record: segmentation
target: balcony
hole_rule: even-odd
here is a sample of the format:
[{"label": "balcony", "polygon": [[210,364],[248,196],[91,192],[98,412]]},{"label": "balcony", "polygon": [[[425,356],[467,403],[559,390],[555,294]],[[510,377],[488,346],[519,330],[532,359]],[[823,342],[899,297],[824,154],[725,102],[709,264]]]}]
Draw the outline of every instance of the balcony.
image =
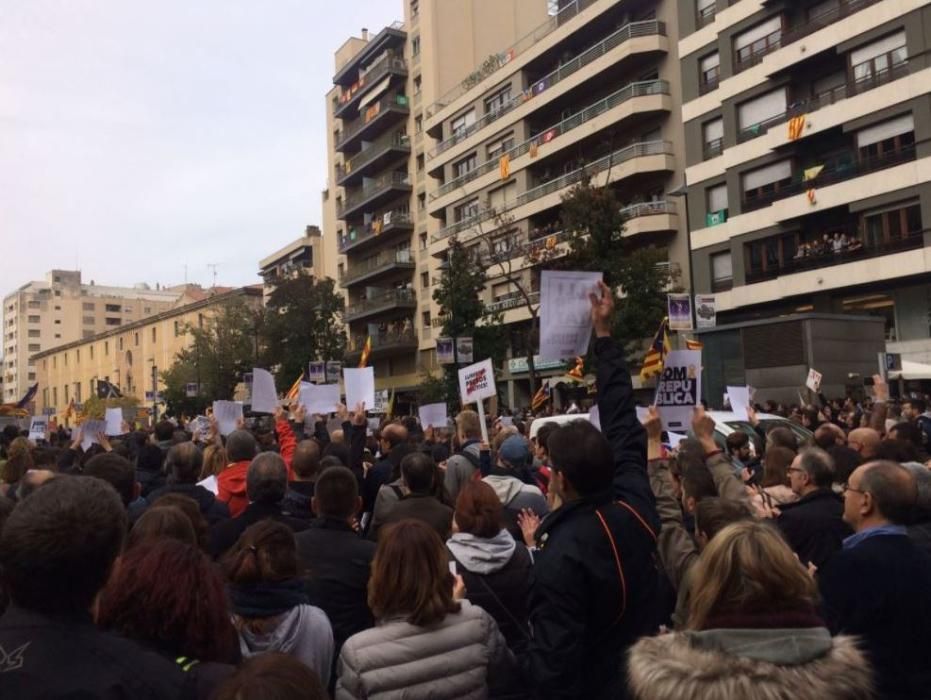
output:
[{"label": "balcony", "polygon": [[833,248],[823,247],[813,249],[809,254],[779,261],[777,255],[775,260],[767,260],[765,264],[760,260],[749,263],[746,275],[746,285],[774,279],[780,276],[838,265],[851,262],[879,257],[909,250],[920,249],[924,244],[924,231],[920,230],[904,233],[900,239],[882,242],[872,243],[862,240],[866,238],[855,228],[830,229],[832,235],[836,231],[850,236],[851,240],[855,241],[854,245],[848,244],[842,251],[834,252]]},{"label": "balcony", "polygon": [[370,359],[376,359],[403,351],[416,351],[418,344],[418,339],[413,329],[401,330],[390,330],[370,336],[364,335],[354,335],[350,337],[345,357],[348,362],[356,361],[360,358],[366,342],[371,337],[371,352]]},{"label": "balcony", "polygon": [[[491,313],[501,312],[517,308],[525,308],[527,302],[523,294],[518,291],[514,291],[503,296],[486,305],[486,309]],[[538,303],[540,298],[540,292],[531,292],[527,295],[531,303]]]},{"label": "balcony", "polygon": [[441,229],[431,240],[435,242],[474,227],[485,221],[577,183],[586,177],[596,175],[618,165],[636,158],[661,155],[671,156],[673,152],[671,143],[666,141],[653,141],[636,143],[605,156],[583,167],[532,188],[513,200],[506,202],[502,209],[486,208],[474,216]]},{"label": "balcony", "polygon": [[[805,179],[805,171],[819,165],[810,165],[805,169],[795,171],[790,181],[785,184],[775,184],[772,189],[766,189],[759,194],[750,196],[745,195],[742,201],[742,213],[753,211],[769,205],[776,201],[800,194],[807,191],[854,179],[870,173],[889,168],[916,159],[916,150],[914,143],[874,158],[863,156],[855,149],[825,156],[820,164],[822,168],[816,176]],[[818,160],[815,156],[808,160]]]},{"label": "balcony", "polygon": [[461,129],[440,143],[431,151],[430,156],[434,157],[504,116],[516,107],[548,90],[574,74],[581,69],[632,38],[657,35],[666,36],[665,24],[655,20],[628,23],[604,39],[544,76],[532,82],[529,87],[496,110],[485,115],[467,127]]},{"label": "balcony", "polygon": [[365,226],[360,233],[355,227],[351,227],[348,234],[339,239],[339,251],[343,254],[352,251],[361,251],[374,241],[382,241],[387,239],[394,233],[403,231],[410,232],[413,228],[413,221],[409,211],[391,211],[381,214],[376,214],[371,223]]},{"label": "balcony", "polygon": [[698,10],[697,17],[696,28],[700,29],[710,24],[714,21],[716,14],[716,6],[713,1],[712,4]]},{"label": "balcony", "polygon": [[389,311],[405,309],[414,309],[416,305],[416,298],[412,290],[406,289],[397,289],[393,290],[386,290],[369,298],[364,299],[347,307],[344,313],[345,322],[350,322]]},{"label": "balcony", "polygon": [[706,142],[703,147],[703,160],[709,160],[722,154],[723,152],[723,138],[718,138]]},{"label": "balcony", "polygon": [[417,264],[411,259],[410,251],[406,249],[395,252],[384,252],[357,262],[350,263],[350,269],[340,276],[340,282],[343,287],[348,287],[364,281],[370,281],[384,274],[401,270],[413,270]]},{"label": "balcony", "polygon": [[408,73],[408,67],[402,58],[386,55],[381,61],[371,67],[350,89],[344,90],[336,102],[334,109],[334,117],[341,118],[350,113],[354,113],[362,97],[382,79],[389,75],[406,77]]},{"label": "balcony", "polygon": [[760,63],[766,55],[814,33],[832,24],[856,13],[880,1],[881,0],[839,0],[835,6],[803,21],[794,23],[792,27],[778,30],[735,52],[734,63],[734,74],[740,73]]},{"label": "balcony", "polygon": [[[511,161],[529,152],[533,147],[550,141],[587,123],[617,106],[635,97],[670,94],[669,83],[663,79],[632,83],[552,126],[541,130],[538,134],[506,152]],[[498,169],[500,165],[500,158],[495,158],[487,161],[467,173],[448,182],[441,186],[431,195],[431,199],[438,199],[471,181],[483,175]]]},{"label": "balcony", "polygon": [[364,141],[371,140],[377,135],[388,129],[392,126],[406,119],[410,111],[407,95],[392,93],[367,106],[364,114],[355,121],[346,126],[337,140],[336,150],[342,152],[352,151]]},{"label": "balcony", "polygon": [[[845,83],[808,99],[795,101],[787,111],[744,129],[738,132],[737,143],[744,143],[767,133],[769,129],[787,122],[793,117],[809,114],[847,98],[853,97],[908,75],[909,65],[906,59],[887,69],[874,73],[863,79],[850,79]],[[855,75],[859,66],[854,66],[852,70]]]},{"label": "balcony", "polygon": [[338,218],[345,219],[355,213],[359,213],[366,209],[371,210],[400,193],[411,192],[412,188],[409,176],[406,172],[391,172],[369,182],[361,189],[347,194],[344,202],[338,209],[337,214]]},{"label": "balcony", "polygon": [[341,186],[351,186],[361,181],[363,177],[375,171],[381,166],[400,155],[410,154],[411,150],[410,139],[405,133],[390,133],[378,139],[363,149],[354,157],[346,161],[344,165],[338,165],[336,169],[337,184]]}]

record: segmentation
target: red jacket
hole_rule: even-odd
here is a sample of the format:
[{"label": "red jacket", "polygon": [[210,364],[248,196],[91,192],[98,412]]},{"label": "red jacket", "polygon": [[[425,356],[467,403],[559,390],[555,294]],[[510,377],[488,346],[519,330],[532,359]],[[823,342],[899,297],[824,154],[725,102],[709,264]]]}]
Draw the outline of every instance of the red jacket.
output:
[{"label": "red jacket", "polygon": [[227,503],[231,517],[235,518],[244,511],[249,501],[246,490],[246,476],[251,460],[245,460],[231,464],[217,476],[218,486],[217,500]]},{"label": "red jacket", "polygon": [[294,481],[294,476],[292,466],[293,455],[296,449],[297,441],[287,419],[281,419],[276,422],[275,428],[277,435],[280,455],[283,459],[288,469],[288,481]]}]

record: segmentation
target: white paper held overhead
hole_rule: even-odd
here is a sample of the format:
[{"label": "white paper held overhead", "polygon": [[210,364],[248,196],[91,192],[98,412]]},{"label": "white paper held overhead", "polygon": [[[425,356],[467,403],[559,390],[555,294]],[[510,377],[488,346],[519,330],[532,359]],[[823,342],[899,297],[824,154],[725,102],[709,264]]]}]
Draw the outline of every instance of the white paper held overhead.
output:
[{"label": "white paper held overhead", "polygon": [[420,422],[423,428],[430,426],[437,428],[446,428],[448,424],[447,406],[444,402],[425,405],[419,407],[418,412]]},{"label": "white paper held overhead", "polygon": [[751,401],[749,388],[745,386],[727,386],[727,395],[732,411],[737,419],[742,420],[749,420],[748,409]]},{"label": "white paper held overhead", "polygon": [[541,274],[540,337],[540,356],[542,360],[558,360],[585,355],[588,349],[592,328],[590,294],[596,291],[604,275],[599,272],[581,272],[544,270]]},{"label": "white paper held overhead", "polygon": [[251,408],[253,412],[262,413],[274,413],[278,405],[277,392],[273,375],[266,370],[258,368],[253,368],[252,401]]},{"label": "white paper held overhead", "polygon": [[308,414],[315,414],[323,416],[336,411],[339,403],[340,395],[340,384],[321,384],[317,385],[310,384],[301,387],[300,401],[305,407]]},{"label": "white paper held overhead", "polygon": [[243,408],[241,403],[234,401],[215,401],[213,404],[213,414],[218,426],[221,435],[226,436],[236,430],[238,421],[243,417]]},{"label": "white paper held overhead", "polygon": [[354,410],[357,404],[364,402],[366,409],[373,407],[375,402],[375,393],[374,370],[371,366],[363,368],[343,368],[343,374],[347,406],[350,410]]},{"label": "white paper held overhead", "polygon": [[107,436],[117,436],[123,434],[122,426],[123,418],[122,408],[107,408],[105,413],[106,433]]},{"label": "white paper held overhead", "polygon": [[701,390],[701,351],[675,350],[666,355],[663,371],[657,386],[655,403],[660,413],[664,430],[686,433],[690,425],[693,409],[700,404]]}]

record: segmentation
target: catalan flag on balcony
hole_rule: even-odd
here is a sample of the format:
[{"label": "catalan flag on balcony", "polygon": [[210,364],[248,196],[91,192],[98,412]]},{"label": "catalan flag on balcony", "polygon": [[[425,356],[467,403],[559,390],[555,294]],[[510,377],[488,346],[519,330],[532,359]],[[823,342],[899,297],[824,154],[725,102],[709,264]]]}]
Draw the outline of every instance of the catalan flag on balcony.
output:
[{"label": "catalan flag on balcony", "polygon": [[362,350],[360,359],[359,368],[365,368],[367,365],[370,354],[371,354],[372,346],[371,336],[367,336],[366,340]]},{"label": "catalan flag on balcony", "polygon": [[810,205],[814,206],[817,202],[816,197],[816,191],[814,187],[808,189],[806,195]]},{"label": "catalan flag on balcony", "polygon": [[529,155],[531,159],[537,158],[539,153],[539,145],[535,140],[530,146],[529,151]]},{"label": "catalan flag on balcony", "polygon": [[503,180],[508,178],[510,174],[510,155],[506,153],[500,157],[499,162],[500,178]]},{"label": "catalan flag on balcony", "polygon": [[300,385],[304,378],[304,373],[302,372],[286,394],[286,399],[290,402],[298,400],[300,392]]},{"label": "catalan flag on balcony", "polygon": [[701,340],[686,338],[686,346],[687,350],[702,350],[704,346]]},{"label": "catalan flag on balcony", "polygon": [[667,316],[662,321],[660,326],[644,358],[640,374],[641,380],[645,381],[662,373],[665,355],[671,351],[671,344],[668,332],[668,327],[669,321]]},{"label": "catalan flag on balcony", "polygon": [[793,141],[798,140],[802,135],[806,122],[806,115],[801,115],[791,118],[788,124],[788,140]]}]

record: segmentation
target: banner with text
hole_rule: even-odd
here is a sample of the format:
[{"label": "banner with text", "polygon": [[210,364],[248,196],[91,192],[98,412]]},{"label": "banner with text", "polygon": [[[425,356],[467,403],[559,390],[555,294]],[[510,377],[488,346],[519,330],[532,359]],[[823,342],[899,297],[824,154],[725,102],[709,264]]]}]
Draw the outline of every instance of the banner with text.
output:
[{"label": "banner with text", "polygon": [[684,433],[690,428],[693,409],[700,404],[701,390],[701,351],[677,350],[666,354],[663,372],[658,383],[655,404],[660,412],[664,430]]}]

